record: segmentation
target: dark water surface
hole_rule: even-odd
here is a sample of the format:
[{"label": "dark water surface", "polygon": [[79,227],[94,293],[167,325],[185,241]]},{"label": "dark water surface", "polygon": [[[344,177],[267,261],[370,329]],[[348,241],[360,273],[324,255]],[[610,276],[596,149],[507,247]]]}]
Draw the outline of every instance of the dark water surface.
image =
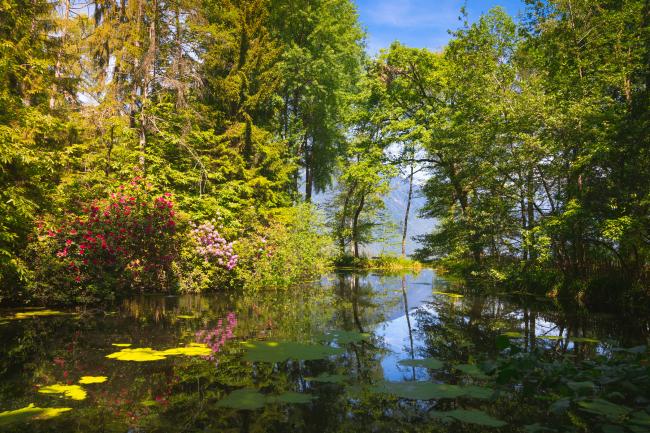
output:
[{"label": "dark water surface", "polygon": [[[0,322],[0,412],[13,411],[33,405],[40,409],[67,408],[65,412],[48,411],[0,414],[0,432],[352,432],[523,431],[521,426],[536,422],[494,397],[481,396],[483,377],[454,368],[497,356],[496,337],[506,334],[517,340],[525,351],[538,348],[587,358],[607,351],[614,345],[629,347],[647,343],[649,323],[628,317],[597,316],[564,311],[550,301],[521,296],[453,295],[455,288],[428,269],[416,274],[385,276],[378,274],[335,274],[311,285],[286,291],[231,292],[205,296],[141,296],[126,300],[107,311],[65,312],[75,314],[32,316],[42,310],[2,311]],[[457,421],[444,423],[430,416],[433,410],[477,409],[506,424],[498,428]],[[477,396],[420,395],[409,386],[413,381],[477,388]],[[434,357],[441,365],[424,366],[402,361]]]}]

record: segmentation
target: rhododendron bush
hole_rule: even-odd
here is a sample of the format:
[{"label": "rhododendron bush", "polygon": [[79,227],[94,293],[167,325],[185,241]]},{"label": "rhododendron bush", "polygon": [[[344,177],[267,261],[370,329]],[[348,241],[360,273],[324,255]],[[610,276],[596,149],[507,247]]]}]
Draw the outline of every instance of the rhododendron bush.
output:
[{"label": "rhododendron bush", "polygon": [[50,228],[40,227],[41,237],[49,238],[54,242],[55,254],[59,262],[66,270],[66,275],[70,284],[76,285],[109,283],[115,285],[114,289],[135,288],[157,290],[168,288],[173,278],[172,265],[177,256],[178,245],[176,211],[171,193],[155,194],[150,184],[140,177],[136,177],[131,182],[120,186],[105,199],[96,201],[81,209],[81,213],[77,215],[68,214],[57,226]]}]

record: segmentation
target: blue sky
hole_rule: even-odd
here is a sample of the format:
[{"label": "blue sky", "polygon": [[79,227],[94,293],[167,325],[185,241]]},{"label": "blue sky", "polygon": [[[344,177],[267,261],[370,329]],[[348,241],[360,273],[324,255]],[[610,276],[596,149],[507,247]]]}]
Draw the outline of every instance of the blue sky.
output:
[{"label": "blue sky", "polygon": [[474,21],[484,12],[495,6],[502,6],[511,15],[516,18],[519,12],[523,12],[524,5],[523,0],[370,0],[354,0],[357,4],[361,22],[368,33],[368,53],[373,54],[378,53],[379,49],[388,47],[395,39],[406,45],[414,47],[422,47],[434,50],[440,50],[449,39],[448,30],[457,28],[462,24],[458,19],[461,7],[466,4],[469,15],[470,21]]}]

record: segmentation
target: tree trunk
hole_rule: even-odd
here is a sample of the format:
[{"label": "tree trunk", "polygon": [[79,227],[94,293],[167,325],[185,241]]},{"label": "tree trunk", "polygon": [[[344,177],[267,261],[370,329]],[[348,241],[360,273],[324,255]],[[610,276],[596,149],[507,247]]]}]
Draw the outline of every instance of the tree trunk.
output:
[{"label": "tree trunk", "polygon": [[363,192],[359,204],[356,209],[353,220],[352,235],[353,239],[354,255],[355,258],[359,258],[359,230],[358,226],[359,218],[365,204],[365,192]]},{"label": "tree trunk", "polygon": [[409,189],[405,214],[404,219],[403,231],[402,236],[402,257],[405,258],[406,256],[406,244],[408,225],[409,216],[412,198],[413,189],[413,185],[414,169],[412,163],[410,167],[409,184]]}]

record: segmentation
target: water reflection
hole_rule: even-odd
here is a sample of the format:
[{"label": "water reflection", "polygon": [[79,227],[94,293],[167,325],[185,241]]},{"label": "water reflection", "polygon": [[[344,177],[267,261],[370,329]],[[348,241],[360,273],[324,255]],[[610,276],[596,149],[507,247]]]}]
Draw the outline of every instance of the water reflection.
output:
[{"label": "water reflection", "polygon": [[[447,431],[447,427],[428,418],[427,411],[456,408],[456,398],[414,402],[368,391],[374,383],[420,381],[463,386],[481,384],[480,380],[460,376],[454,366],[497,356],[496,338],[505,333],[517,339],[526,352],[537,348],[584,357],[607,349],[610,339],[630,347],[648,341],[648,319],[622,320],[564,310],[548,300],[468,293],[453,296],[456,288],[429,269],[415,274],[336,273],[317,283],[282,291],[223,292],[212,296],[140,296],[128,299],[108,311],[87,311],[77,315],[10,320],[0,327],[0,412],[22,408],[33,402],[40,408],[68,406],[72,409],[53,419],[29,422],[29,431],[243,431]],[[154,353],[200,343],[213,348],[210,357],[174,356],[150,362],[126,362],[105,357],[121,348],[112,344],[131,344],[131,348],[150,348]],[[107,376],[106,382],[86,386],[87,398],[79,402],[38,393],[39,387],[57,384],[75,384],[82,376]],[[288,360],[280,362],[248,362],[245,355],[254,341],[264,341],[286,350]],[[398,364],[402,360],[432,358],[444,361],[446,368],[434,369]],[[227,397],[237,403],[237,395],[256,401],[254,412],[218,404]],[[462,407],[486,410],[496,416],[503,411],[497,404],[464,399]],[[318,344],[341,350],[330,356],[305,358],[304,350],[317,350]],[[3,424],[0,419],[0,431],[26,431],[25,422]],[[463,424],[454,431],[477,431],[475,427]],[[0,316],[9,320],[16,312],[5,311]],[[286,345],[282,342],[304,343],[315,347]]]}]

